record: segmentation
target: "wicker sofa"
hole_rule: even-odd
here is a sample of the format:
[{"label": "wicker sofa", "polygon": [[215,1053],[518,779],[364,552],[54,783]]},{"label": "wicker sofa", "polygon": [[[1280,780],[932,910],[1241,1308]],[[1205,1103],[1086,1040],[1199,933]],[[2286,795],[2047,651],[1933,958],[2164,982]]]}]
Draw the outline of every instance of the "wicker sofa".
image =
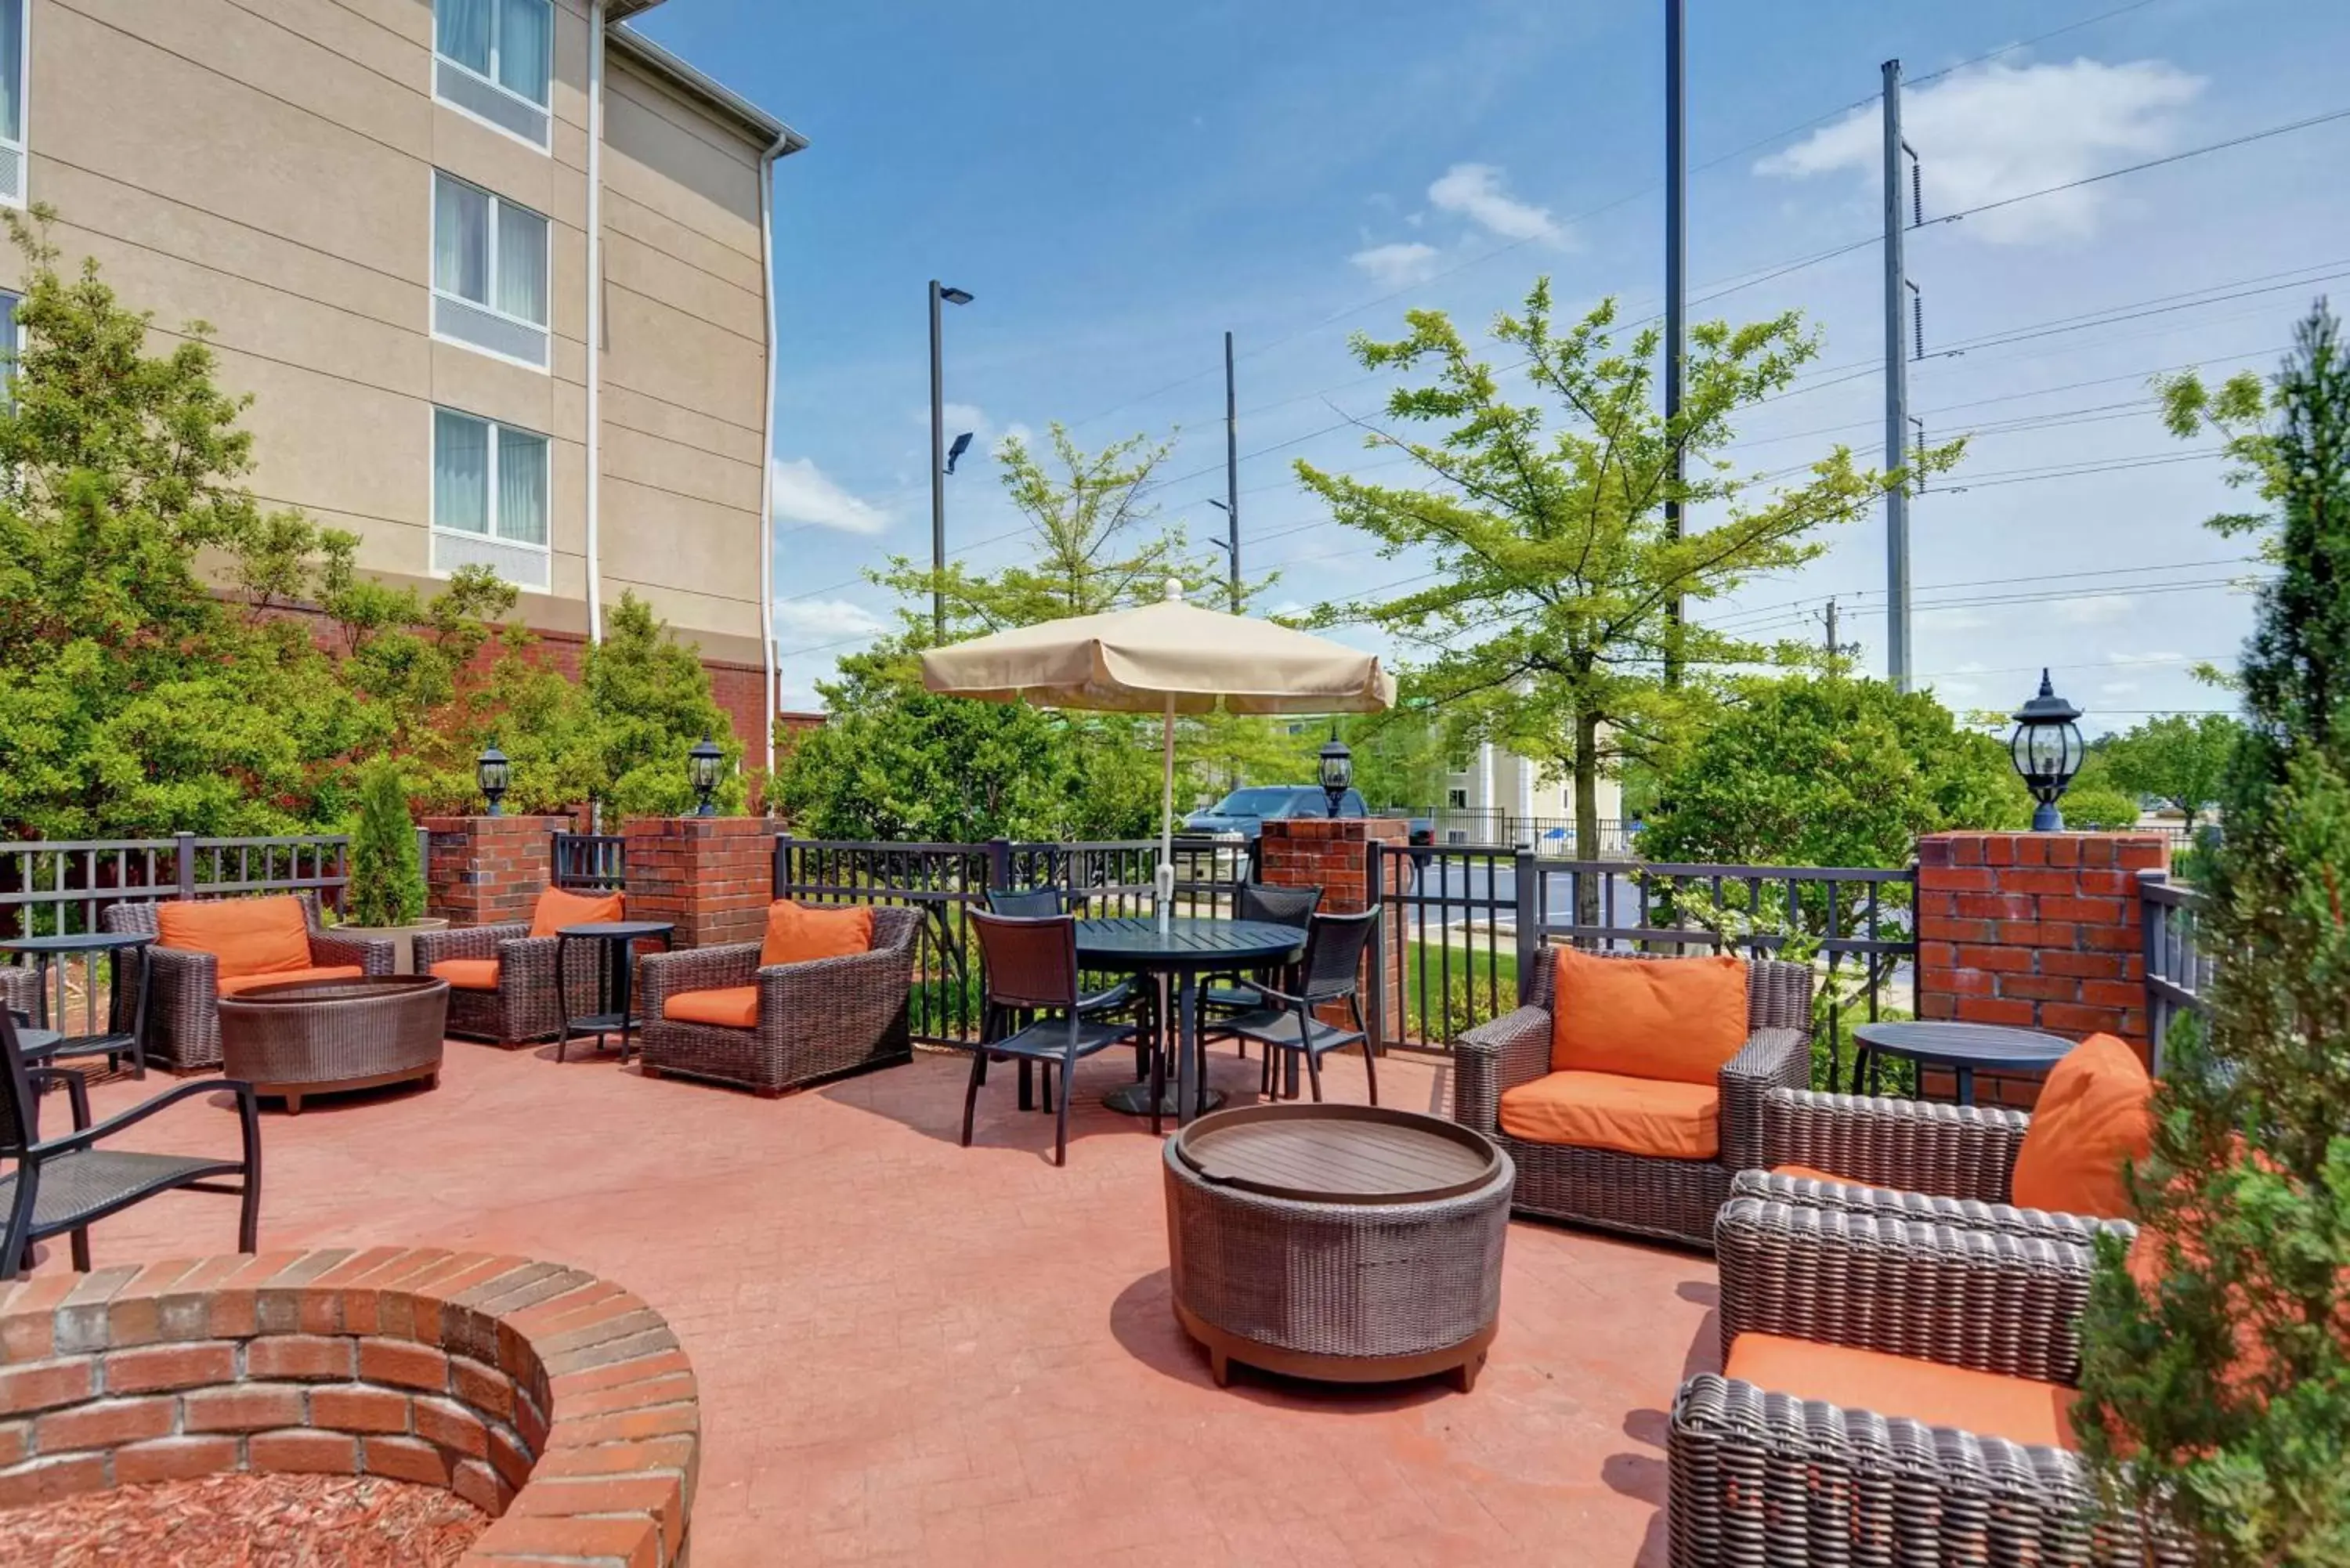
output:
[{"label": "wicker sofa", "polygon": [[[1676,1568],[1764,1568],[1837,1562],[2183,1565],[2192,1557],[2173,1540],[2145,1546],[2129,1521],[2094,1520],[2092,1487],[2079,1456],[2059,1442],[2026,1442],[1870,1411],[1857,1396],[1842,1403],[1798,1397],[1726,1373],[1701,1373],[1680,1386],[1669,1421],[1669,1562]],[[2101,1222],[2017,1210],[1966,1216],[1974,1200],[1804,1182],[1814,1202],[1778,1201],[1742,1180],[1719,1218],[1720,1325],[1725,1366],[1742,1334],[1877,1354],[1845,1376],[1857,1392],[1908,1380],[1904,1364],[1933,1363],[1979,1375],[1969,1390],[1976,1404],[2012,1407],[2022,1425],[2059,1421],[2081,1365],[2076,1328],[2095,1262],[2090,1236]]]},{"label": "wicker sofa", "polygon": [[[909,1012],[915,941],[922,914],[918,909],[876,907],[871,949],[863,954],[761,968],[761,943],[750,942],[649,955],[640,960],[637,981],[642,1018],[639,1049],[642,1072],[650,1078],[671,1073],[742,1085],[764,1096],[842,1074],[911,1060]],[[665,1018],[668,1002],[681,992],[754,986],[758,989],[757,1023],[746,1029]]]},{"label": "wicker sofa", "polygon": [[1553,962],[1537,962],[1521,974],[1522,1003],[1515,1011],[1464,1033],[1456,1044],[1454,1119],[1497,1141],[1517,1168],[1513,1210],[1532,1216],[1588,1224],[1700,1247],[1712,1245],[1715,1215],[1728,1196],[1734,1172],[1762,1164],[1762,1104],[1767,1090],[1809,1083],[1812,974],[1803,965],[1757,959],[1748,966],[1748,1044],[1719,1069],[1719,1152],[1713,1159],[1670,1158],[1513,1137],[1499,1124],[1501,1098],[1509,1090],[1542,1078],[1551,1071],[1555,970]]},{"label": "wicker sofa", "polygon": [[[180,1072],[218,1066],[222,1061],[217,1003],[220,993],[219,962],[211,953],[159,945],[141,950],[151,969],[147,1016],[146,1055]],[[310,965],[319,969],[357,969],[369,976],[393,973],[397,949],[390,940],[341,937],[320,927],[316,897],[306,891],[296,895],[304,908]],[[101,927],[109,931],[161,937],[160,903],[127,902],[110,906],[101,913]],[[288,972],[278,977],[289,981],[305,978],[304,972]]]}]

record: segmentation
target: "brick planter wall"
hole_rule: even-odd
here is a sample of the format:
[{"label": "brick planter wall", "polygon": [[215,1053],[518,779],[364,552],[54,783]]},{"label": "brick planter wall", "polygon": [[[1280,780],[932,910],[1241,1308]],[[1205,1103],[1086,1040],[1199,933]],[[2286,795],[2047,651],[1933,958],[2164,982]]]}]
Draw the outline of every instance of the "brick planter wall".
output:
[{"label": "brick planter wall", "polygon": [[300,1471],[375,1475],[448,1488],[494,1519],[463,1563],[618,1563],[656,1568],[683,1561],[700,1442],[695,1376],[666,1322],[633,1294],[580,1271],[510,1256],[381,1248],[224,1256],[47,1276],[0,1287],[0,1508],[135,1483],[233,1471]]},{"label": "brick planter wall", "polygon": [[463,927],[530,919],[539,892],[550,884],[552,871],[550,834],[571,829],[571,819],[563,816],[430,817],[422,823],[429,835],[427,914]]},{"label": "brick planter wall", "polygon": [[760,817],[683,817],[632,821],[625,826],[628,915],[632,919],[672,922],[674,945],[681,950],[762,940],[767,909],[773,900],[775,842],[781,826]]},{"label": "brick planter wall", "polygon": [[[1922,836],[1918,843],[1919,992],[1922,1017],[2031,1027],[2075,1039],[2098,1032],[2115,1033],[2147,1051],[2141,910],[2136,873],[2168,868],[2168,846],[2160,835],[2083,833],[2028,834],[1952,833]],[[2037,1080],[1977,1074],[1978,1102],[2027,1107],[2037,1098]],[[1920,1081],[1926,1097],[1948,1098],[1953,1089],[1949,1075],[1929,1072]]]},{"label": "brick planter wall", "polygon": [[[1303,818],[1265,823],[1260,846],[1263,880],[1268,885],[1290,887],[1319,886],[1325,890],[1317,909],[1329,913],[1356,913],[1372,906],[1368,885],[1368,845],[1374,841],[1400,846],[1409,841],[1409,822],[1399,818]],[[1384,943],[1389,1010],[1402,1008],[1403,942],[1391,931]],[[1402,857],[1388,859],[1386,895],[1400,891],[1406,868]],[[1352,1027],[1352,1016],[1343,1003],[1319,1009],[1316,1015],[1332,1023]],[[1360,999],[1367,1023],[1372,1022],[1368,985],[1371,954],[1366,950]]]}]

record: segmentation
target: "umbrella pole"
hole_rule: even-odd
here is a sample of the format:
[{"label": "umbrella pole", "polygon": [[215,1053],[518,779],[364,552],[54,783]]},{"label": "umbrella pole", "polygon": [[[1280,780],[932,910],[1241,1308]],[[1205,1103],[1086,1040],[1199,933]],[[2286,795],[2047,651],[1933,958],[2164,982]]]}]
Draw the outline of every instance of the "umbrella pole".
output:
[{"label": "umbrella pole", "polygon": [[1162,732],[1162,830],[1155,880],[1157,927],[1162,934],[1170,929],[1176,876],[1171,857],[1174,764],[1174,696],[1170,693],[1166,697]]}]

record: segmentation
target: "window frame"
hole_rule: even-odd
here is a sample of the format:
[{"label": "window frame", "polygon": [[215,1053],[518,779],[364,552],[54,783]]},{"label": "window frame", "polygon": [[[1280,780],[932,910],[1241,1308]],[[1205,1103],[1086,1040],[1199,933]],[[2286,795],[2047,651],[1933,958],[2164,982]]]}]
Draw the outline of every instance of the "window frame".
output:
[{"label": "window frame", "polygon": [[30,100],[33,9],[32,0],[0,0],[0,5],[14,5],[18,18],[19,54],[16,89],[19,115],[18,136],[13,140],[0,132],[0,147],[9,147],[18,155],[23,189],[13,196],[0,192],[0,205],[22,211],[29,209],[31,118]]},{"label": "window frame", "polygon": [[[561,10],[552,0],[540,0],[547,7],[546,48],[547,102],[539,104],[497,80],[494,75],[501,57],[502,10],[493,7],[490,49],[491,74],[486,74],[440,50],[439,26],[441,0],[434,0],[432,10],[433,32],[432,57],[436,67],[432,98],[435,103],[551,158],[555,118],[552,107],[556,24]],[[441,94],[436,71],[442,63],[502,95],[543,114],[546,126],[546,140],[536,141]]]},{"label": "window frame", "polygon": [[[428,464],[428,535],[492,544],[504,548],[534,552],[548,558],[550,586],[554,527],[552,435],[456,407],[431,402],[427,407],[429,458]],[[439,431],[442,414],[476,422],[486,431],[484,516],[489,527],[482,533],[443,524],[439,517]],[[546,499],[545,539],[537,542],[509,538],[498,531],[502,433],[509,431],[538,440],[545,473],[542,493]],[[446,579],[454,572],[439,568],[428,558],[428,572],[436,578]],[[515,585],[526,592],[545,593],[552,590]]]},{"label": "window frame", "polygon": [[[552,218],[485,187],[433,166],[428,232],[428,293],[433,298],[442,297],[545,335],[547,340],[546,364],[538,364],[439,330],[436,313],[429,329],[432,338],[544,375],[552,375],[554,286],[553,268],[554,226]],[[483,195],[490,203],[485,227],[485,293],[494,297],[501,275],[501,207],[509,206],[539,218],[546,240],[542,248],[541,293],[549,320],[538,323],[508,312],[487,301],[477,301],[442,286],[438,280],[439,182],[444,180]]]}]

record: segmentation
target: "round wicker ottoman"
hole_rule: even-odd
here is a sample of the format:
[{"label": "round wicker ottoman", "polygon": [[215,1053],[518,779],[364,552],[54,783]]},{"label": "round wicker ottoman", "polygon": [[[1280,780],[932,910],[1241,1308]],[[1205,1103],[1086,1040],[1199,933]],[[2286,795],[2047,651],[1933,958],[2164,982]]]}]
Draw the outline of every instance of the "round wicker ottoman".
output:
[{"label": "round wicker ottoman", "polygon": [[298,1114],[307,1095],[371,1087],[420,1079],[435,1087],[442,1056],[449,985],[438,977],[409,975],[287,982],[256,987],[218,1002],[224,1076],[253,1082],[257,1096],[283,1097],[289,1114]]},{"label": "round wicker ottoman", "polygon": [[1464,1393],[1473,1386],[1495,1333],[1513,1168],[1506,1154],[1474,1131],[1432,1116],[1369,1106],[1294,1104],[1245,1106],[1204,1116],[1167,1140],[1164,1152],[1174,1311],[1185,1332],[1207,1348],[1215,1382],[1227,1384],[1232,1360],[1278,1374],[1345,1382],[1399,1380],[1450,1371]]}]

